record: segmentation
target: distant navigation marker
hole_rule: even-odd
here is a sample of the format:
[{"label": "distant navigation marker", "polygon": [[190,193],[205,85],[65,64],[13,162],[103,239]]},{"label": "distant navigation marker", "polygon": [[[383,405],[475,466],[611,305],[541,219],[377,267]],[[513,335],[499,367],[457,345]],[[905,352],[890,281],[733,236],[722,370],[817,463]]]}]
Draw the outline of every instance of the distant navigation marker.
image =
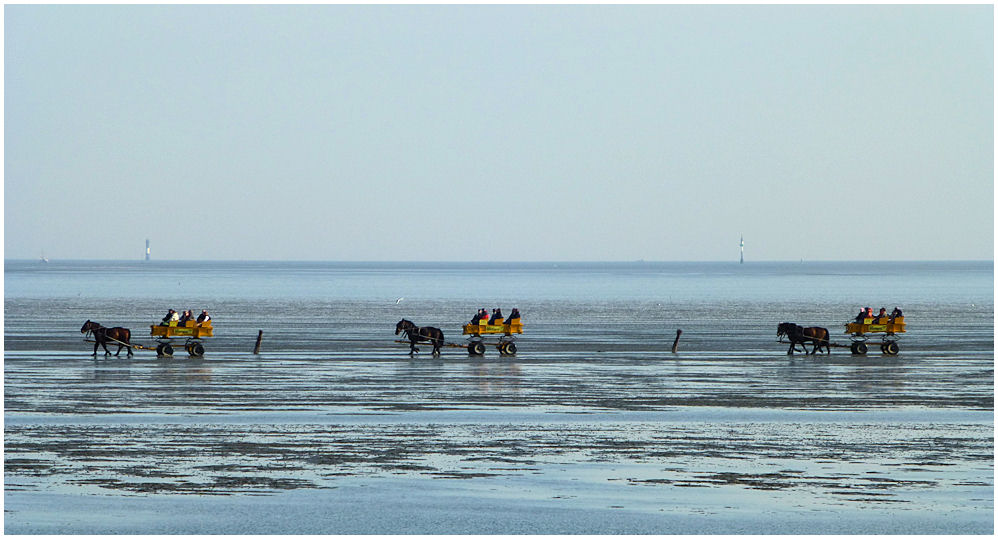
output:
[{"label": "distant navigation marker", "polygon": [[744,264],[744,238],[745,237],[741,236],[740,241],[740,264]]},{"label": "distant navigation marker", "polygon": [[145,260],[148,261],[150,260],[150,240],[146,238],[145,244],[146,242]]}]

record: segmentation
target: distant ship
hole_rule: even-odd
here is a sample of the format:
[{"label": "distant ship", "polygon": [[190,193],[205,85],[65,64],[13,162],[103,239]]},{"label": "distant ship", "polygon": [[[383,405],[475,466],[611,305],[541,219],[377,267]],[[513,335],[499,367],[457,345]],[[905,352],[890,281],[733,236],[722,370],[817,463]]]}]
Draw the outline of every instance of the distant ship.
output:
[{"label": "distant ship", "polygon": [[40,258],[41,262],[44,263],[49,263],[49,260],[43,253]]}]

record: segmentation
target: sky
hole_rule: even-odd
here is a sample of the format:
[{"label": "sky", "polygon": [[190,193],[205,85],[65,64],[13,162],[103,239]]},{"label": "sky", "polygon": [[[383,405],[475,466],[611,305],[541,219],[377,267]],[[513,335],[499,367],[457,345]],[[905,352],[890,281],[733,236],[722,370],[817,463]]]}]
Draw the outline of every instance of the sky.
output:
[{"label": "sky", "polygon": [[746,261],[994,259],[994,6],[592,6],[226,6],[4,6],[4,258],[142,259],[149,238],[154,259],[389,261],[737,261],[743,235]]}]

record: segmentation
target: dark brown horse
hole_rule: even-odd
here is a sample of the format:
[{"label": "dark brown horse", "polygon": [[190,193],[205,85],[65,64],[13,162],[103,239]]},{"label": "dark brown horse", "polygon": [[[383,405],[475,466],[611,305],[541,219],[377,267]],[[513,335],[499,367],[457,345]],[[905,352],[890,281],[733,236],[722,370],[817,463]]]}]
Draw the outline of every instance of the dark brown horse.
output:
[{"label": "dark brown horse", "polygon": [[798,344],[804,349],[805,354],[807,354],[805,343],[809,341],[813,344],[813,349],[809,354],[814,355],[824,346],[826,353],[830,354],[829,333],[826,328],[818,327],[803,327],[793,323],[786,322],[778,324],[777,339],[782,341],[782,336],[787,336],[790,342],[790,347],[787,354],[793,355],[795,348]]},{"label": "dark brown horse", "polygon": [[130,330],[122,327],[116,327],[110,328],[104,327],[97,323],[87,320],[81,329],[81,333],[92,333],[94,337],[95,341],[93,356],[96,357],[98,348],[102,346],[105,350],[105,355],[111,355],[106,345],[109,341],[113,344],[118,344],[118,349],[115,356],[119,356],[121,349],[126,348],[128,357],[134,356],[130,344]]},{"label": "dark brown horse", "polygon": [[440,349],[444,342],[444,334],[439,328],[431,327],[419,327],[410,321],[403,319],[397,324],[395,334],[397,335],[403,331],[410,342],[410,355],[417,353],[416,343],[422,341],[430,341],[433,347],[432,355],[437,356],[440,354]]}]

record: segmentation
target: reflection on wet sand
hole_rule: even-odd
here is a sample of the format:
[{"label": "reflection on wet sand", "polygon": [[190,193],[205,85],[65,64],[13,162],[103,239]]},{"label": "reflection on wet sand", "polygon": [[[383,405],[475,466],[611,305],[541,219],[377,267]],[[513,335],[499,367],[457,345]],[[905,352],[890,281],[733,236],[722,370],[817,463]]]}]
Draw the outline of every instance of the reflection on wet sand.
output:
[{"label": "reflection on wet sand", "polygon": [[517,393],[521,382],[521,369],[518,363],[505,361],[495,362],[483,362],[473,364],[470,370],[480,392],[485,394],[494,393]]},{"label": "reflection on wet sand", "polygon": [[201,383],[210,383],[212,371],[209,361],[199,360],[172,361],[171,360],[157,362],[158,369],[154,371],[150,381],[154,384],[160,383],[165,386],[174,386],[182,384]]}]

